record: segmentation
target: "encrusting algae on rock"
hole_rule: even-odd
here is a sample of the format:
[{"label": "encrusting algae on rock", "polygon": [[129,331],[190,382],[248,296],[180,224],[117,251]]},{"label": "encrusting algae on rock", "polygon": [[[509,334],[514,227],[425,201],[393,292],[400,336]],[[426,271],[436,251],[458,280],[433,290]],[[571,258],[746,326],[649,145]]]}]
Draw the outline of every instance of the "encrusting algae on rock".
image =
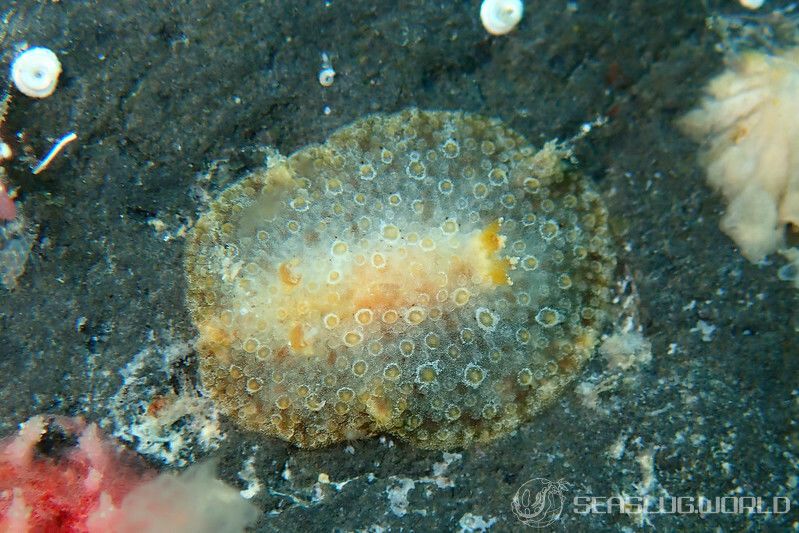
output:
[{"label": "encrusting algae on rock", "polygon": [[374,114],[334,132],[324,144],[305,147],[286,159],[257,170],[223,192],[191,232],[186,257],[189,305],[199,332],[200,371],[205,388],[216,403],[242,427],[311,448],[382,433],[395,435],[423,448],[450,449],[497,438],[538,413],[568,384],[591,356],[608,314],[615,259],[607,224],[607,210],[586,179],[572,171],[553,142],[537,153],[522,137],[498,121],[463,113],[408,110],[392,115]]}]

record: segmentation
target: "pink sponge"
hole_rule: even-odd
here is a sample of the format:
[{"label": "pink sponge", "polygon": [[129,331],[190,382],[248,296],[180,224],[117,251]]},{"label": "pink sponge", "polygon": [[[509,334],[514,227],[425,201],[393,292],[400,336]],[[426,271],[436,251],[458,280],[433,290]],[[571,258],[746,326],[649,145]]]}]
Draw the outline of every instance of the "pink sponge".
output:
[{"label": "pink sponge", "polygon": [[3,183],[0,181],[0,221],[9,221],[16,218],[16,207],[13,200],[10,197]]},{"label": "pink sponge", "polygon": [[25,423],[17,435],[0,442],[0,531],[72,532],[127,531],[240,531],[257,517],[257,510],[242,498],[235,489],[214,478],[213,469],[209,464],[193,468],[179,475],[158,474],[143,467],[135,456],[104,437],[95,424],[88,425],[80,418],[35,416]]}]

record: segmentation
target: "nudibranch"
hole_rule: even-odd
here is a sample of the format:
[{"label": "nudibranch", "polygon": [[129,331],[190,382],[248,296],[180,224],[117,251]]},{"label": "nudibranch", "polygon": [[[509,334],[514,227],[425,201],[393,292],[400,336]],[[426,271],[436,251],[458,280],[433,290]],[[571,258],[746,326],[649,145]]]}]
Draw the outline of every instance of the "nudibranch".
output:
[{"label": "nudibranch", "polygon": [[382,433],[391,434],[423,448],[451,449],[496,439],[535,415],[562,391],[589,359],[609,315],[615,259],[604,202],[552,142],[539,151],[499,121],[461,112],[427,112],[413,109],[390,115],[375,113],[334,132],[324,144],[309,146],[255,171],[220,194],[189,235],[185,261],[190,311],[199,333],[200,374],[208,394],[239,426],[310,448]]}]

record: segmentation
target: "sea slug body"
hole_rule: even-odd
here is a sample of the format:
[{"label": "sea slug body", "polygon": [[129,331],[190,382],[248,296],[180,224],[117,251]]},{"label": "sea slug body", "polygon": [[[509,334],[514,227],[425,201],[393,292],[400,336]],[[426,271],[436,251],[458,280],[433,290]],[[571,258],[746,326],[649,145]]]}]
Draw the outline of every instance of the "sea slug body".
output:
[{"label": "sea slug body", "polygon": [[553,143],[538,152],[500,121],[460,112],[430,112],[411,109],[393,115],[373,114],[335,131],[324,144],[304,147],[288,158],[256,170],[223,192],[196,224],[188,240],[186,256],[189,307],[199,332],[200,374],[209,396],[240,426],[311,448],[385,432],[424,448],[450,449],[495,439],[536,415],[571,382],[591,355],[608,316],[615,257],[607,225],[607,210],[588,182],[565,161]]}]

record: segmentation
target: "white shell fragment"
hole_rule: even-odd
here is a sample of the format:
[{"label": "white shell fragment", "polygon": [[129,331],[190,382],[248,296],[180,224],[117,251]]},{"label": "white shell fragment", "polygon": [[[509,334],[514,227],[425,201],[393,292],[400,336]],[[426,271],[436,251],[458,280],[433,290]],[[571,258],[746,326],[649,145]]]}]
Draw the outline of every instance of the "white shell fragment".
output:
[{"label": "white shell fragment", "polygon": [[318,76],[318,80],[320,84],[324,87],[328,87],[333,84],[336,73],[332,68],[324,68],[319,72]]},{"label": "white shell fragment", "polygon": [[761,7],[765,2],[765,0],[739,0],[739,2],[742,6],[752,10],[755,10]]},{"label": "white shell fragment", "polygon": [[24,51],[15,58],[11,67],[11,76],[14,84],[19,91],[27,96],[35,98],[44,98],[50,96],[54,91],[57,85],[59,76],[62,70],[60,62],[55,53],[44,47],[35,47]]},{"label": "white shell fragment", "polygon": [[331,59],[328,53],[324,52],[321,54],[322,62],[321,69],[318,75],[318,82],[324,87],[328,87],[333,84],[336,73],[333,67]]},{"label": "white shell fragment", "polygon": [[488,32],[493,35],[502,35],[511,31],[517,26],[523,15],[523,2],[520,0],[484,0],[481,6],[480,15],[483,25]]}]

